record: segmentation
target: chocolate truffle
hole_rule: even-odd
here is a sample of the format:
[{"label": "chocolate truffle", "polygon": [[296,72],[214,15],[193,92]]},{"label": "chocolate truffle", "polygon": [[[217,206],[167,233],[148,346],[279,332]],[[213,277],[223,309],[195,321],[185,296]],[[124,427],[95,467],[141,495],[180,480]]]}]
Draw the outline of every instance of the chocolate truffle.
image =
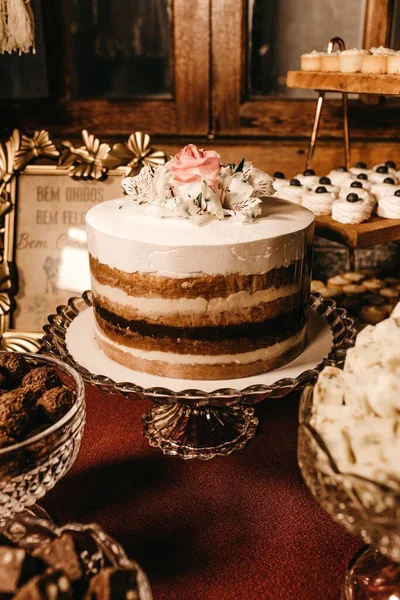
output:
[{"label": "chocolate truffle", "polygon": [[69,534],[63,534],[63,535],[38,548],[38,549],[34,551],[34,556],[39,557],[51,566],[54,570],[62,570],[67,576],[71,582],[78,581],[83,576],[79,555],[75,545],[73,537]]},{"label": "chocolate truffle", "polygon": [[0,352],[0,388],[8,390],[17,387],[28,371],[28,367],[26,361],[21,354],[10,352]]},{"label": "chocolate truffle", "polygon": [[0,546],[0,597],[2,598],[4,594],[12,594],[34,576],[44,572],[46,568],[45,564],[39,559],[35,558],[28,554],[24,549],[8,546]]},{"label": "chocolate truffle", "polygon": [[74,395],[69,389],[62,387],[54,387],[54,388],[47,390],[40,398],[37,403],[39,414],[42,413],[49,422],[54,423],[63,417],[73,405],[74,401]]},{"label": "chocolate truffle", "polygon": [[20,441],[35,425],[36,415],[36,408],[34,404],[32,392],[26,388],[17,388],[4,394],[0,398],[0,430],[2,434]]},{"label": "chocolate truffle", "polygon": [[38,396],[41,396],[45,391],[62,385],[62,383],[55,369],[51,367],[38,367],[31,370],[22,380],[21,385],[28,388]]}]

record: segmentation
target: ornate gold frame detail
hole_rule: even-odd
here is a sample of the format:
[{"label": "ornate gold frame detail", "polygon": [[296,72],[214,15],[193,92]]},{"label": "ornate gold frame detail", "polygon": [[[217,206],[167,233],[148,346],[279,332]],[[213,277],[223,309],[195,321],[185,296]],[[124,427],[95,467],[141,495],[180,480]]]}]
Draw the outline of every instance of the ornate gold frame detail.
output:
[{"label": "ornate gold frame detail", "polygon": [[10,329],[12,312],[15,306],[15,297],[18,285],[18,272],[15,260],[15,237],[17,177],[30,164],[39,159],[57,161],[57,166],[71,177],[78,180],[103,180],[107,178],[108,172],[119,167],[129,167],[131,173],[135,173],[144,165],[158,166],[166,161],[165,152],[151,148],[149,135],[142,132],[132,133],[126,143],[117,143],[112,146],[102,142],[86,130],[82,130],[82,145],[76,147],[71,141],[62,141],[59,147],[53,142],[48,132],[44,130],[37,131],[30,137],[15,129],[7,141],[0,144],[0,349],[34,352],[40,349],[42,333],[38,332]]}]

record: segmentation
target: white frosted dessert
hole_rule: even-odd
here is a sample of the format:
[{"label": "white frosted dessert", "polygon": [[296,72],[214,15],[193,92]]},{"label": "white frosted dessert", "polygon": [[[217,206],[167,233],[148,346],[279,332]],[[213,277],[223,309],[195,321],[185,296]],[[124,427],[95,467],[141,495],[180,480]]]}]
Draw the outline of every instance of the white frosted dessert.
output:
[{"label": "white frosted dessert", "polygon": [[390,74],[400,74],[400,52],[398,51],[391,54],[387,57],[387,73]]},{"label": "white frosted dessert", "polygon": [[276,195],[278,197],[284,200],[300,205],[302,204],[304,195],[308,189],[306,186],[300,184],[299,179],[292,179],[289,184],[284,186],[280,187]]},{"label": "white frosted dessert", "polygon": [[306,71],[320,71],[321,67],[321,53],[314,50],[309,53],[302,54],[300,58],[301,62],[301,70]]},{"label": "white frosted dessert", "polygon": [[374,194],[363,188],[361,182],[355,181],[348,187],[342,187],[340,190],[339,198],[345,200],[349,194],[356,193],[360,199],[364,201],[367,204],[371,205],[372,209],[376,204],[376,198]]},{"label": "white frosted dessert", "polygon": [[[207,212],[211,199],[204,206],[203,212],[195,214],[205,219],[200,226],[190,218],[183,218],[173,213],[167,218],[159,218],[160,199],[141,205],[133,197],[106,202],[91,208],[86,217],[96,325],[96,338],[99,345],[109,357],[133,369],[170,377],[197,379],[222,379],[248,376],[267,371],[288,362],[302,351],[305,343],[310,281],[310,258],[314,219],[309,211],[276,198],[264,199],[258,206],[258,212],[245,222],[235,217],[235,205],[238,212],[243,210],[246,201],[240,194],[232,204],[238,180],[243,184],[236,189],[250,193],[250,181],[256,186],[268,177],[260,171],[254,172],[244,163],[244,173],[230,174],[221,182],[215,179],[212,188],[229,190],[228,200],[223,196],[223,208],[230,202],[230,216],[217,217]],[[173,206],[188,188],[182,183],[167,206]],[[211,207],[218,214],[218,205]],[[193,201],[201,203],[196,194]]]},{"label": "white frosted dessert", "polygon": [[339,52],[336,51],[331,53],[321,53],[321,72],[339,72],[340,70]]},{"label": "white frosted dessert", "polygon": [[397,185],[393,177],[386,177],[383,183],[377,184],[372,184],[371,191],[376,197],[378,200],[387,195],[392,195],[397,189]]},{"label": "white frosted dessert", "polygon": [[302,173],[296,174],[294,179],[299,181],[302,185],[307,187],[309,188],[318,184],[319,182],[320,177],[316,175],[315,171],[312,169],[307,169]]},{"label": "white frosted dessert", "polygon": [[376,54],[372,53],[364,56],[362,64],[361,72],[367,74],[382,74],[387,72],[387,60],[388,56],[384,54]]},{"label": "white frosted dessert", "polygon": [[323,186],[329,192],[333,194],[337,197],[339,196],[340,191],[340,187],[336,185],[332,185],[330,179],[327,177],[321,177],[319,180],[318,184],[315,185],[310,187],[310,190],[314,192],[318,187]]},{"label": "white frosted dessert", "polygon": [[363,61],[365,56],[371,54],[368,50],[353,48],[354,49],[345,50],[340,53],[339,57],[340,67],[340,71],[343,73],[351,73],[360,72],[362,68]]},{"label": "white frosted dessert", "polygon": [[280,172],[275,172],[273,176],[274,178],[273,186],[276,191],[278,192],[281,188],[285,186],[290,185],[290,180],[286,179],[284,173]]},{"label": "white frosted dessert", "polygon": [[331,214],[333,202],[335,201],[337,196],[333,193],[327,191],[326,187],[320,185],[313,191],[307,191],[304,195],[303,202],[303,206],[307,208],[313,212],[317,216],[325,216]]},{"label": "white frosted dessert", "polygon": [[393,194],[384,196],[379,199],[377,212],[378,216],[389,219],[400,219],[400,191],[398,188]]},{"label": "white frosted dessert", "polygon": [[343,167],[339,167],[330,171],[327,176],[330,180],[332,184],[340,187],[345,185],[349,185],[354,179],[353,175]]},{"label": "white frosted dessert", "polygon": [[358,195],[358,191],[356,188],[353,192],[349,193],[345,198],[343,197],[335,201],[332,206],[332,219],[343,224],[353,224],[360,223],[369,219],[371,216],[373,209],[373,204],[368,200],[362,198]]}]

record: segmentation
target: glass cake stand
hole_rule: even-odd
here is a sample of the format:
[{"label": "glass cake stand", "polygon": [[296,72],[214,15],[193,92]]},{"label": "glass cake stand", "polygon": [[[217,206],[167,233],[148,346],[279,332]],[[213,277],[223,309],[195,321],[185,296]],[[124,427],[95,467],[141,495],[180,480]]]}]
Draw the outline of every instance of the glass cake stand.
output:
[{"label": "glass cake stand", "polygon": [[[69,328],[75,326],[81,337],[79,344],[86,356],[97,353],[96,366],[104,357],[94,342],[93,325],[86,322],[92,311],[92,292],[84,292],[80,298],[71,298],[67,305],[57,307],[57,313],[48,317],[49,324],[44,326],[43,346],[46,352],[61,359],[76,369],[87,383],[96,386],[104,392],[112,394],[120,393],[129,398],[146,398],[155,404],[143,418],[144,432],[152,446],[160,448],[164,454],[177,455],[185,459],[194,458],[209,459],[219,455],[226,455],[242,447],[255,435],[258,421],[251,406],[267,398],[281,398],[315,380],[320,370],[327,365],[343,365],[347,349],[354,344],[356,333],[352,319],[348,318],[345,311],[337,308],[334,300],[323,300],[317,295],[311,296],[310,310],[318,314],[330,329],[332,340],[329,353],[314,367],[306,370],[295,377],[279,379],[272,384],[254,383],[240,389],[225,386],[207,391],[193,387],[186,389],[173,390],[163,386],[145,387],[131,381],[117,381],[83,366],[84,358],[77,361],[68,345]],[[205,382],[197,381],[196,385],[206,387]],[[179,380],[180,385],[185,386],[185,381]]]},{"label": "glass cake stand", "polygon": [[301,399],[299,417],[298,460],[303,477],[313,495],[334,521],[339,523],[352,533],[361,537],[370,547],[362,548],[352,560],[345,578],[343,589],[343,600],[395,600],[400,598],[400,489],[381,484],[360,476],[341,472],[332,457],[322,439],[310,424],[313,401],[313,391],[310,385],[304,391]]}]

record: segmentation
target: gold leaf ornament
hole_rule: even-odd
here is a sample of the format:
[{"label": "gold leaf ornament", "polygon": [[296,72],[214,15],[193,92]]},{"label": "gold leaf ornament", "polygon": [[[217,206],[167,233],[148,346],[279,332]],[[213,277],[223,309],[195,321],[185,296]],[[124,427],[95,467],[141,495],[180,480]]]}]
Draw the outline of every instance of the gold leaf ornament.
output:
[{"label": "gold leaf ornament", "polygon": [[36,353],[41,351],[41,339],[44,333],[40,332],[21,332],[12,330],[4,333],[1,337],[1,349],[7,351],[12,351],[24,353],[25,352]]},{"label": "gold leaf ornament", "polygon": [[0,144],[0,197],[2,197],[3,193],[14,174],[16,154],[20,146],[20,130],[14,129],[10,137],[4,144]]},{"label": "gold leaf ornament", "polygon": [[9,263],[3,260],[0,264],[0,316],[3,316],[9,313],[11,308],[11,296],[10,292],[12,287],[12,283]]},{"label": "gold leaf ornament", "polygon": [[106,177],[108,168],[105,163],[105,159],[110,151],[110,146],[105,143],[101,143],[100,140],[86,130],[82,130],[82,135],[84,146],[74,147],[72,143],[64,140],[61,144],[63,148],[59,163],[60,167],[68,168],[68,173],[71,177],[79,179],[94,179],[99,180]]},{"label": "gold leaf ornament", "polygon": [[50,134],[45,130],[36,130],[31,138],[25,135],[21,136],[19,147],[15,154],[14,168],[18,171],[22,170],[23,168],[33,160],[39,157],[45,157],[53,159],[57,159],[60,154],[55,145],[50,138]]},{"label": "gold leaf ornament", "polygon": [[136,132],[131,135],[126,143],[118,143],[114,145],[106,161],[109,168],[115,168],[119,166],[128,166],[131,170],[129,175],[137,173],[141,167],[146,165],[154,167],[165,164],[167,156],[162,150],[156,150],[150,146],[151,137],[146,133],[140,132]]}]

